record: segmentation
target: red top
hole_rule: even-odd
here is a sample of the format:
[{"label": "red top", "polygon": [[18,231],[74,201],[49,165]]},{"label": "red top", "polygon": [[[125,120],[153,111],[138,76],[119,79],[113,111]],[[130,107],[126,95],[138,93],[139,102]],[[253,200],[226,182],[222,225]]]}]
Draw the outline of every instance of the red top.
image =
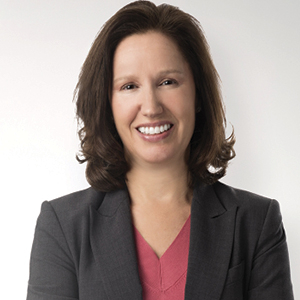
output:
[{"label": "red top", "polygon": [[137,254],[139,269],[139,274],[143,290],[143,300],[184,300],[184,297],[188,260],[190,231],[190,216],[175,239],[163,255],[159,259],[155,253],[136,228],[134,229],[136,242]]}]

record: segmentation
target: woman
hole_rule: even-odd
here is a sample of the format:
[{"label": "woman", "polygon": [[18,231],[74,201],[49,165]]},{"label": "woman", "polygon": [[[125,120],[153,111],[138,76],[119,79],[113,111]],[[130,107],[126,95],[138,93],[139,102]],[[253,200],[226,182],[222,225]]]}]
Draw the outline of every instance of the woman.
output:
[{"label": "woman", "polygon": [[234,156],[234,135],[225,139],[225,118],[219,88],[218,76],[209,54],[208,47],[198,22],[191,16],[169,5],[155,6],[152,2],[138,1],[124,7],[105,24],[95,41],[82,68],[76,92],[78,117],[81,127],[79,134],[81,140],[82,156],[77,160],[87,163],[86,174],[91,188],[43,204],[37,224],[31,259],[31,269],[27,299],[82,299],[86,300],[101,299],[223,299],[293,299],[286,242],[277,201],[234,189],[217,181],[224,176],[228,163]]}]

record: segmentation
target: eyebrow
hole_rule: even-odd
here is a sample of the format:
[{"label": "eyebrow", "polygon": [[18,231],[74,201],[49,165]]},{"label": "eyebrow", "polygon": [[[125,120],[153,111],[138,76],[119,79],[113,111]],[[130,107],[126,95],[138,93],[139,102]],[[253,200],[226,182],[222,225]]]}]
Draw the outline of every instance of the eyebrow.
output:
[{"label": "eyebrow", "polygon": [[[161,76],[165,76],[171,74],[175,74],[173,73],[181,75],[185,74],[181,71],[177,69],[171,69],[169,70],[164,70],[159,72],[158,74],[159,78]],[[129,79],[137,77],[134,75],[129,75],[131,74],[127,75],[114,79],[113,81],[114,85],[115,83],[120,81]]]}]

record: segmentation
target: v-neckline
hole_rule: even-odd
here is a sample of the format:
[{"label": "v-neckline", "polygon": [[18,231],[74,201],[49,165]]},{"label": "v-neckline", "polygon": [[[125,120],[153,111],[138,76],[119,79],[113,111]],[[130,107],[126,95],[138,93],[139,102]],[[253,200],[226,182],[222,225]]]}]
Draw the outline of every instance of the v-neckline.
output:
[{"label": "v-neckline", "polygon": [[191,215],[189,215],[189,216],[182,227],[179,232],[175,238],[169,246],[161,256],[162,257],[158,257],[154,250],[152,248],[148,243],[143,236],[134,225],[133,225],[135,233],[135,236],[139,236],[139,237],[145,245],[145,247],[151,248],[148,250],[151,250],[158,260],[162,260],[161,259],[165,254],[172,246],[180,236],[186,227],[187,226],[191,227],[190,226],[190,221]]},{"label": "v-neckline", "polygon": [[160,258],[156,254],[137,229],[134,226],[134,232],[135,236],[140,276],[142,280],[150,287],[161,291],[165,291],[169,289],[184,276],[186,275],[188,260],[190,229],[190,223],[191,217],[190,215],[176,237]]}]

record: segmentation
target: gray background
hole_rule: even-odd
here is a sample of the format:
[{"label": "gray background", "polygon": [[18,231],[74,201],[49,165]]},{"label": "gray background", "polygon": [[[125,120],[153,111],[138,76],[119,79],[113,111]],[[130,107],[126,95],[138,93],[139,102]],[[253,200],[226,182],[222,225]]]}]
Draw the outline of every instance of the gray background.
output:
[{"label": "gray background", "polygon": [[[84,166],[79,166],[75,159],[78,143],[72,98],[74,89],[81,66],[96,34],[107,19],[128,1],[118,0],[103,1],[91,0],[0,0],[0,147],[1,163],[0,182],[1,216],[0,220],[1,240],[1,273],[6,275],[1,281],[1,293],[7,299],[24,299],[27,287],[29,258],[36,219],[42,202],[87,187],[84,175]],[[204,0],[197,1],[187,0],[172,0],[172,4],[193,15],[201,22],[209,42],[213,58],[221,79],[228,123],[228,134],[233,124],[237,138],[236,148],[237,156],[228,168],[228,175],[221,181],[236,187],[249,190],[276,199],[280,202],[288,240],[295,293],[295,298],[300,297],[300,240],[298,215],[300,215],[299,192],[299,176],[300,86],[299,82],[300,58],[300,1],[254,0]],[[154,1],[157,5],[163,1]]]}]

